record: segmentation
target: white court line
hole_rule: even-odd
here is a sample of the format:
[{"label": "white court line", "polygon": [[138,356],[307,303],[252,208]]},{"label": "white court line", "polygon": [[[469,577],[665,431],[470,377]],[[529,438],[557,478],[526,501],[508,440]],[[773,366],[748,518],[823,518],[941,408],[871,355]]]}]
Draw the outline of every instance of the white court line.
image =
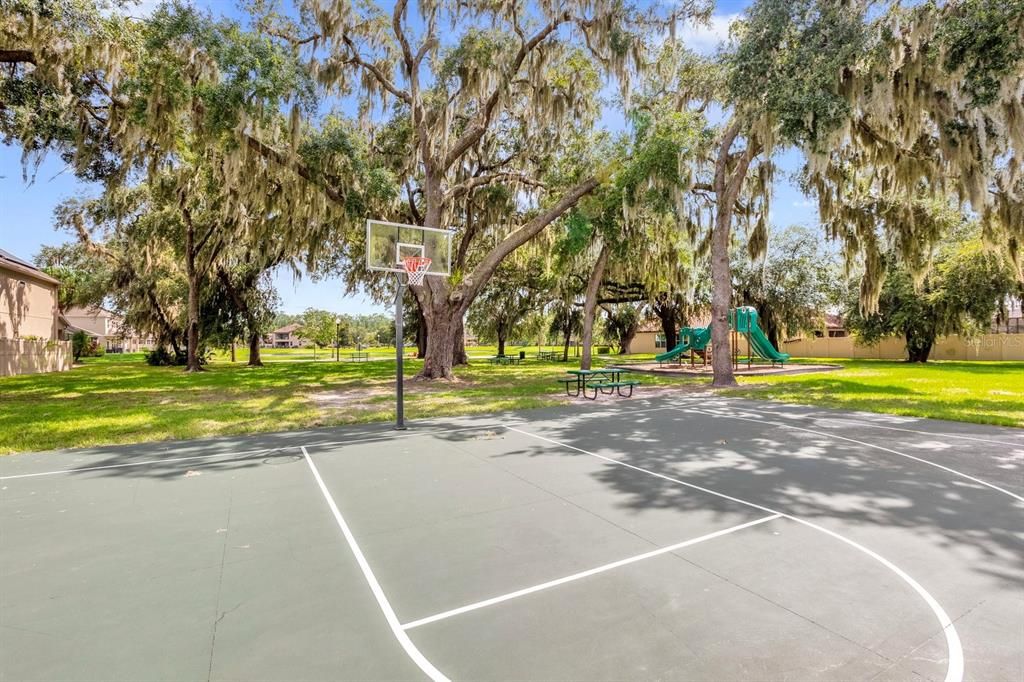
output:
[{"label": "white court line", "polygon": [[[300,447],[291,445],[237,452],[213,453],[203,455],[187,456],[99,466],[71,468],[60,470],[0,476],[0,481],[111,469],[142,466],[223,457],[232,457],[245,458],[257,454],[275,452]],[[392,440],[398,438],[407,438],[487,428],[507,428],[502,423],[452,429],[436,429],[431,431],[415,432],[399,434],[384,434],[380,436],[342,441],[314,442],[306,443],[308,447],[355,444],[367,442],[378,442]],[[292,435],[297,438],[302,436],[302,432]]]},{"label": "white court line", "polygon": [[246,458],[253,455],[279,451],[285,448],[267,448],[255,450],[236,452],[220,453],[172,458],[117,464],[76,468],[14,475],[0,476],[0,481],[55,475],[131,467],[143,466],[222,457],[229,457]]},{"label": "white court line", "polygon": [[433,666],[418,649],[403,629],[395,613],[347,524],[305,447],[301,446],[301,450],[316,481],[372,592],[383,614],[395,637],[407,654],[428,677],[436,682],[448,682],[448,678]]},{"label": "white court line", "polygon": [[766,522],[780,518],[782,514],[774,514],[759,519],[641,554],[590,569],[557,579],[456,608],[404,624],[402,629],[407,630],[493,605],[571,582],[674,551]]},{"label": "white court line", "polygon": [[757,419],[713,412],[700,409],[690,409],[689,411],[719,418],[739,420],[771,425],[805,432],[832,439],[843,440],[903,457],[943,470],[954,475],[971,481],[1006,495],[1020,502],[1024,502],[1024,497],[978,478],[932,461],[882,446],[828,432],[820,431],[783,422],[778,422],[762,419]]},{"label": "white court line", "polygon": [[[352,444],[389,441],[393,440],[444,434],[493,428],[507,428],[503,422],[499,423],[486,424],[448,429],[436,429],[428,431],[410,431],[403,433],[384,433],[370,437],[336,441],[316,441],[304,443],[305,447],[343,446]],[[526,423],[525,419],[514,420],[514,423]]]},{"label": "white court line", "polygon": [[[945,432],[928,431],[898,427],[878,423],[868,420],[859,420],[848,417],[830,416],[826,413],[786,413],[780,410],[772,410],[779,417],[792,417],[833,422],[838,422],[874,428],[899,431],[941,438],[945,437],[1007,446],[1024,446],[1024,441],[1004,441]],[[731,405],[725,406],[733,409]]]},{"label": "white court line", "polygon": [[827,534],[864,553],[895,573],[923,599],[938,620],[946,639],[948,654],[947,672],[944,682],[962,682],[964,671],[964,662],[962,645],[953,623],[937,600],[919,583],[908,574],[890,561],[866,547],[835,532],[803,519],[709,489],[589,451],[572,445],[508,426],[509,430],[591,456],[613,464],[637,471],[690,488],[781,516]]}]

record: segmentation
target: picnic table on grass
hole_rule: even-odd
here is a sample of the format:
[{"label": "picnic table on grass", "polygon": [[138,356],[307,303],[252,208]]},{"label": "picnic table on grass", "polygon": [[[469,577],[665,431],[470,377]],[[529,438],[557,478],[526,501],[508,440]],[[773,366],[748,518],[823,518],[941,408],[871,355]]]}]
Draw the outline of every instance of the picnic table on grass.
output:
[{"label": "picnic table on grass", "polygon": [[521,363],[521,358],[517,355],[497,355],[487,358],[487,361],[492,364],[506,365],[517,364]]},{"label": "picnic table on grass", "polygon": [[368,361],[370,355],[366,352],[352,352],[349,354],[352,361]]},{"label": "picnic table on grass", "polygon": [[[623,380],[622,375],[631,373],[630,369],[615,367],[587,370],[579,369],[566,371],[571,376],[558,379],[559,383],[565,384],[566,394],[571,397],[577,397],[582,393],[585,398],[595,400],[599,391],[604,394],[609,395],[616,393],[621,397],[631,397],[635,386],[639,385],[639,381],[628,379]],[[587,394],[587,388],[593,388],[593,397]],[[628,395],[623,395],[622,388],[629,388]],[[570,392],[572,385],[575,385],[575,392]]]},{"label": "picnic table on grass", "polygon": [[539,360],[556,361],[561,361],[563,357],[562,352],[556,351],[537,351],[537,357]]}]

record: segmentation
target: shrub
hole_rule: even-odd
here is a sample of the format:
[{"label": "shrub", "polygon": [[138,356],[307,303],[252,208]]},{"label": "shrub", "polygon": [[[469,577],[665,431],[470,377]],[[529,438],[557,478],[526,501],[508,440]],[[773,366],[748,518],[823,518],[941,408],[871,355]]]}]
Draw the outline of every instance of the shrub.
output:
[{"label": "shrub", "polygon": [[72,351],[74,361],[78,362],[86,351],[90,341],[89,335],[85,332],[80,330],[74,333],[72,337]]},{"label": "shrub", "polygon": [[146,352],[144,355],[146,363],[152,366],[173,366],[186,364],[187,359],[186,355],[182,350],[176,353],[163,346],[159,346],[153,350]]}]

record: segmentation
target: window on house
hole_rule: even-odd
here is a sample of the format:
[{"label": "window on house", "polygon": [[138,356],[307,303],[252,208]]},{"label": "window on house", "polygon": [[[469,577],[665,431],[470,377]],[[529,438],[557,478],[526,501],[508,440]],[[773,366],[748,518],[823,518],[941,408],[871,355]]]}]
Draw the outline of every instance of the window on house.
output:
[{"label": "window on house", "polygon": [[848,335],[846,330],[834,330],[828,330],[828,336],[831,338],[843,338]]},{"label": "window on house", "polygon": [[666,338],[664,334],[657,334],[655,337],[655,348],[666,348]]},{"label": "window on house", "polygon": [[815,329],[814,334],[815,338],[822,338],[824,337],[824,333],[822,331],[816,330]]}]

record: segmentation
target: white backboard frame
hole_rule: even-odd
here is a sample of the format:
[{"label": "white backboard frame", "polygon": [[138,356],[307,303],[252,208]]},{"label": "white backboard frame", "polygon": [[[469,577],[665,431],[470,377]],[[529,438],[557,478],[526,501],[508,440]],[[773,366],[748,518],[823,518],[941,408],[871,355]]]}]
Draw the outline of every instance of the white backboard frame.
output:
[{"label": "white backboard frame", "polygon": [[413,244],[396,240],[395,247],[394,264],[389,267],[378,264],[372,263],[371,240],[371,230],[373,224],[382,225],[416,232],[441,234],[445,235],[447,247],[443,260],[430,256],[432,260],[431,267],[424,275],[429,276],[450,276],[452,244],[454,237],[454,232],[450,230],[371,219],[367,219],[366,226],[366,266],[368,270],[390,272],[402,274],[407,273],[401,260],[401,250],[403,246],[408,249],[417,248],[420,255],[425,255],[426,246],[422,244]]}]

